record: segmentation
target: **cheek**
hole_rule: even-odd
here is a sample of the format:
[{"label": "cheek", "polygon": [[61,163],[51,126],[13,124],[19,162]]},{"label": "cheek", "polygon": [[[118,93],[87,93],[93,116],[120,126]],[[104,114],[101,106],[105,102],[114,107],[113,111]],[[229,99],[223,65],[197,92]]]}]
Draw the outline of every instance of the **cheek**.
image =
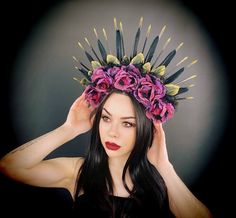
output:
[{"label": "cheek", "polygon": [[106,131],[106,127],[103,122],[100,122],[99,125],[99,132],[101,140],[102,142]]},{"label": "cheek", "polygon": [[132,146],[134,145],[136,138],[136,133],[135,129],[131,129],[133,130],[129,129],[129,130],[125,129],[124,130],[121,135],[123,136],[122,138],[124,139],[127,145]]}]

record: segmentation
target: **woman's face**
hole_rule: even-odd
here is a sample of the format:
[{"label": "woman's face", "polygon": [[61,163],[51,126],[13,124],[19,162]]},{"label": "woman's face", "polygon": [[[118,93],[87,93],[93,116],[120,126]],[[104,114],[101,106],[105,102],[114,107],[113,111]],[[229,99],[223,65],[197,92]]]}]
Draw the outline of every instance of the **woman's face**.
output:
[{"label": "woman's face", "polygon": [[132,150],[134,146],[136,135],[136,121],[134,107],[131,100],[128,96],[121,94],[113,93],[106,101],[103,107],[101,117],[99,124],[99,131],[102,144],[106,152],[109,157],[128,157]]}]

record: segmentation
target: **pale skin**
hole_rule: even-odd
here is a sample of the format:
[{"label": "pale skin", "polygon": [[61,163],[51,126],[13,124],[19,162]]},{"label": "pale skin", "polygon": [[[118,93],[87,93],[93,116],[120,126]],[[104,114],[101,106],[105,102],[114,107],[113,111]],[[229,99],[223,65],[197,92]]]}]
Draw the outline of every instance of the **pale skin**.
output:
[{"label": "pale skin", "polygon": [[[59,147],[77,136],[90,130],[94,121],[89,117],[93,109],[85,100],[84,93],[72,104],[65,122],[56,129],[22,145],[5,155],[0,161],[0,171],[15,180],[31,185],[43,187],[62,187],[68,189],[73,197],[77,174],[80,167],[83,162],[83,157],[61,157],[48,160],[43,160],[47,155]],[[122,169],[133,147],[135,140],[135,112],[131,101],[129,97],[121,94],[113,93],[104,105],[101,120],[99,126],[99,131],[104,148],[109,158],[109,166],[114,183],[114,194],[120,196],[129,196],[122,182]],[[169,198],[170,209],[176,217],[183,218],[208,218],[213,217],[205,205],[200,202],[190,191],[177,174],[169,160],[167,151],[165,135],[162,124],[154,123],[155,129],[153,143],[147,154],[149,161],[155,166],[162,176],[166,184]],[[107,141],[114,142],[122,147],[116,151],[111,151],[103,144]],[[132,183],[127,173],[126,179],[128,186],[132,189]],[[121,104],[126,106],[120,110]]]}]

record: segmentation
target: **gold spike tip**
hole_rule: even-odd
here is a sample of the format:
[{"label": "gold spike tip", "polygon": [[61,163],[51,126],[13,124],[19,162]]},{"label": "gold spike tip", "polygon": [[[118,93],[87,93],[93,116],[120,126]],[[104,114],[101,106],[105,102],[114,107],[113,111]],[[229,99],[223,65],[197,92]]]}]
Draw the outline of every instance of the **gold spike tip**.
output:
[{"label": "gold spike tip", "polygon": [[197,59],[193,61],[186,67],[188,68],[197,63],[199,61]]},{"label": "gold spike tip", "polygon": [[143,17],[141,17],[139,23],[139,28],[141,28],[143,24]]},{"label": "gold spike tip", "polygon": [[191,88],[195,86],[195,84],[191,84],[187,87],[190,88]]},{"label": "gold spike tip", "polygon": [[188,100],[191,100],[195,98],[191,96],[190,96],[185,98]]},{"label": "gold spike tip", "polygon": [[149,37],[149,35],[151,31],[151,23],[148,27],[147,34],[146,32],[146,37]]},{"label": "gold spike tip", "polygon": [[121,21],[120,23],[120,29],[123,34],[123,25]]},{"label": "gold spike tip", "polygon": [[165,43],[162,50],[164,50],[167,46],[171,40],[171,37],[169,37]]},{"label": "gold spike tip", "polygon": [[96,37],[98,40],[98,35],[95,27],[94,29],[93,29]]},{"label": "gold spike tip", "polygon": [[73,59],[77,62],[78,62],[78,59],[74,56],[72,56]]},{"label": "gold spike tip", "polygon": [[195,75],[193,75],[175,84],[179,84],[187,81],[196,77],[197,77],[196,73]]},{"label": "gold spike tip", "polygon": [[114,18],[114,27],[116,31],[117,29],[117,21],[115,16]]},{"label": "gold spike tip", "polygon": [[188,57],[184,57],[180,62],[175,65],[178,66],[182,63],[188,59]]},{"label": "gold spike tip", "polygon": [[103,28],[103,32],[105,40],[108,41],[108,38],[106,33],[105,28]]},{"label": "gold spike tip", "polygon": [[76,77],[73,77],[73,81],[74,79],[75,81],[80,82]]},{"label": "gold spike tip", "polygon": [[84,49],[81,43],[79,41],[78,44],[79,46],[83,51]]},{"label": "gold spike tip", "polygon": [[159,35],[159,37],[160,39],[163,34],[166,28],[166,25],[164,25]]},{"label": "gold spike tip", "polygon": [[75,69],[78,70],[78,68],[79,67],[75,66]]},{"label": "gold spike tip", "polygon": [[85,37],[84,39],[86,43],[87,43],[90,48],[91,46],[87,38]]},{"label": "gold spike tip", "polygon": [[176,48],[176,52],[182,47],[184,43],[182,43],[184,42],[180,43],[180,45]]}]

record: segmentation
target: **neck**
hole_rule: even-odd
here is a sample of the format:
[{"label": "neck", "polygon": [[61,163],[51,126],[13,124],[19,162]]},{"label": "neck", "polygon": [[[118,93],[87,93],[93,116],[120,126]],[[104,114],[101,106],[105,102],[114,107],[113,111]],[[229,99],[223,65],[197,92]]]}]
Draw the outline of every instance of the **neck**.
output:
[{"label": "neck", "polygon": [[115,169],[119,169],[121,172],[122,174],[123,169],[128,158],[128,156],[120,156],[118,157],[109,157],[108,161],[110,170]]},{"label": "neck", "polygon": [[[113,192],[114,190],[114,195],[127,197],[129,194],[125,188],[124,187],[122,179],[122,175],[125,164],[128,158],[128,156],[126,157],[115,157],[109,158],[109,167],[112,177],[114,185],[114,187]],[[132,188],[132,182],[130,178],[129,173],[130,172],[126,171],[126,175],[125,177],[126,183],[131,190]]]}]

